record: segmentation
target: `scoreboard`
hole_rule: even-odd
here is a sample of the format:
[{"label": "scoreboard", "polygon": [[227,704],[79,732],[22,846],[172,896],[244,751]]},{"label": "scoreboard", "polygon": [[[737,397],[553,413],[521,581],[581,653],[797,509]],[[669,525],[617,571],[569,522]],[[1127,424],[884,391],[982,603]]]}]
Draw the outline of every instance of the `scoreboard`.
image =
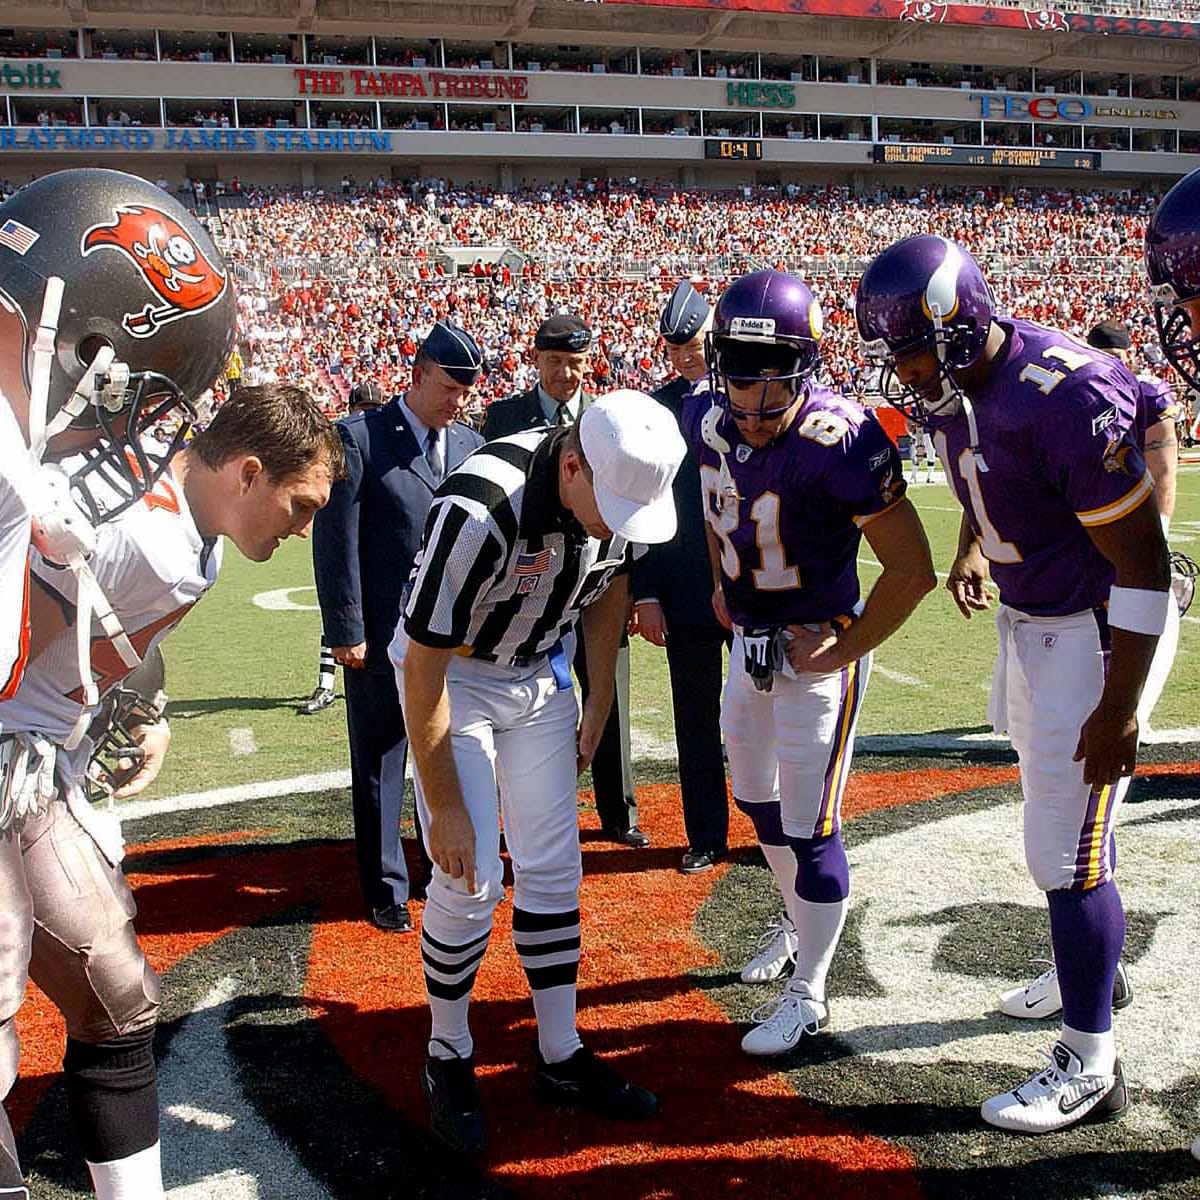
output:
[{"label": "scoreboard", "polygon": [[705,139],[705,157],[709,159],[740,160],[762,160],[762,140],[748,139],[723,138],[713,139]]},{"label": "scoreboard", "polygon": [[968,165],[1004,168],[1052,168],[1091,171],[1100,170],[1100,152],[1036,147],[988,146],[983,147],[893,143],[876,143],[873,147],[873,158],[876,163],[902,165]]}]

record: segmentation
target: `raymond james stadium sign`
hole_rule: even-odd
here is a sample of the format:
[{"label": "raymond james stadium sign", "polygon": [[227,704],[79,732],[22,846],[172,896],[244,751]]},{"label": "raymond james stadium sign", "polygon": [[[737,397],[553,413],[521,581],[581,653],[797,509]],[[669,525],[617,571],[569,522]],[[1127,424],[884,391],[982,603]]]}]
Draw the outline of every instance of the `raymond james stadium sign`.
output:
[{"label": "raymond james stadium sign", "polygon": [[1176,120],[1180,115],[1177,110],[1152,107],[1131,103],[1095,102],[1076,96],[1061,97],[1052,95],[1022,96],[1003,93],[971,93],[970,99],[980,101],[980,118],[1031,119],[1040,121],[1059,120],[1077,122],[1085,121],[1093,117],[1107,117],[1161,120]]},{"label": "raymond james stadium sign", "polygon": [[343,70],[307,67],[293,69],[298,94],[303,96],[412,97],[427,97],[451,99],[478,99],[523,100],[528,98],[528,77],[483,71],[473,72],[412,71],[359,69]]}]

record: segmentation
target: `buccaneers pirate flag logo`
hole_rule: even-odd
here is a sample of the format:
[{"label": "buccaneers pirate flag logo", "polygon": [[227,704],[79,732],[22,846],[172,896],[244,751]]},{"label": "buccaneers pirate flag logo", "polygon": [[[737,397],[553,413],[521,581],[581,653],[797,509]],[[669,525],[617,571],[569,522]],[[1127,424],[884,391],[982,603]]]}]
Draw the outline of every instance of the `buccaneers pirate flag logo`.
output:
[{"label": "buccaneers pirate flag logo", "polygon": [[228,275],[213,266],[188,232],[173,218],[150,206],[123,205],[115,208],[116,221],[92,226],[82,235],[81,252],[85,257],[96,249],[108,247],[118,250],[137,267],[145,282],[162,303],[148,302],[142,310],[124,315],[121,324],[132,337],[151,337],[165,324],[203,311],[220,299],[228,285]]}]

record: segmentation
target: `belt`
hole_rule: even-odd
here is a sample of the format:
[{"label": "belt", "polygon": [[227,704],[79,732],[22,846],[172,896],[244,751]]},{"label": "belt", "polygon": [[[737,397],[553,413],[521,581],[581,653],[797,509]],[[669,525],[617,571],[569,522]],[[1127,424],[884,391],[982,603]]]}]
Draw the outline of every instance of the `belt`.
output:
[{"label": "belt", "polygon": [[454,651],[457,655],[517,669],[525,669],[548,660],[551,666],[559,690],[569,690],[572,686],[570,668],[561,637],[546,650],[534,654],[514,656],[508,662],[501,664],[496,656],[480,652],[477,648],[465,644],[458,647]]}]

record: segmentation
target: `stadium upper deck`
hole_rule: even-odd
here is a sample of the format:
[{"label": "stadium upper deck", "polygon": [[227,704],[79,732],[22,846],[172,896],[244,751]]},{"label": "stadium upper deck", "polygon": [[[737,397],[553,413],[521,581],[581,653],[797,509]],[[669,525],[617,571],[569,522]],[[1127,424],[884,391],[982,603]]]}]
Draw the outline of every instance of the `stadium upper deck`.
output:
[{"label": "stadium upper deck", "polygon": [[218,19],[204,0],[187,0],[169,12],[150,0],[103,4],[68,0],[63,7],[6,5],[10,27],[0,33],[0,173],[17,181],[60,164],[103,161],[153,177],[329,184],[349,174],[438,175],[512,187],[523,181],[608,174],[708,186],[832,179],[864,188],[893,183],[1098,177],[1113,185],[1179,175],[1200,161],[1200,26],[1181,20],[1132,20],[1115,15],[1117,0],[1077,5],[1084,13],[944,3],[934,0],[806,0],[804,14],[784,10],[783,0],[675,0],[670,4],[644,0],[456,0],[378,4],[363,0],[230,3]]}]

